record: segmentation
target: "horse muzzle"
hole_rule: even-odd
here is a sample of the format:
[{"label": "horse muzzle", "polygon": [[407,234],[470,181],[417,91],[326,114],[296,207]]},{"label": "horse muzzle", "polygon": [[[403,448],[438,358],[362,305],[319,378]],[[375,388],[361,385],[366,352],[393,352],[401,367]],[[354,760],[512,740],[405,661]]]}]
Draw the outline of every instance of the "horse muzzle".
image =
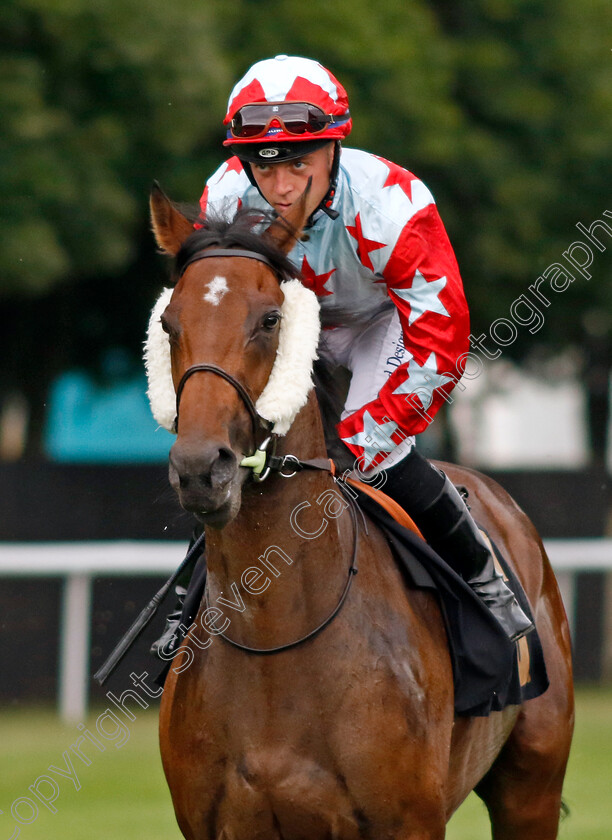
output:
[{"label": "horse muzzle", "polygon": [[216,527],[222,527],[236,515],[240,506],[241,476],[237,457],[229,446],[212,442],[204,444],[192,445],[178,441],[171,448],[169,463],[169,482],[177,494],[182,508],[194,514],[202,523]]}]

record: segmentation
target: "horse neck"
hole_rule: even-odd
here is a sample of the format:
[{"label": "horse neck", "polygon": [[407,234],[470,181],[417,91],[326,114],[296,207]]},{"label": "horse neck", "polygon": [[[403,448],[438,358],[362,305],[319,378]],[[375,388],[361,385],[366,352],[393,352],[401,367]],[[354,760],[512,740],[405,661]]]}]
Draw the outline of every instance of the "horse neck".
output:
[{"label": "horse neck", "polygon": [[[275,474],[261,484],[249,484],[244,490],[241,510],[235,520],[220,531],[207,530],[207,556],[209,571],[209,604],[221,607],[232,624],[229,635],[249,645],[267,647],[288,642],[306,633],[323,620],[336,603],[345,583],[352,546],[352,524],[347,510],[333,518],[328,512],[342,510],[342,499],[329,473],[307,470],[287,479]],[[286,438],[281,441],[283,454],[291,453],[303,460],[326,457],[325,443],[316,398],[311,394],[308,404],[299,414]],[[248,581],[254,582],[254,588],[265,587],[260,593],[255,594]],[[228,607],[226,602],[232,602],[236,607]]]}]

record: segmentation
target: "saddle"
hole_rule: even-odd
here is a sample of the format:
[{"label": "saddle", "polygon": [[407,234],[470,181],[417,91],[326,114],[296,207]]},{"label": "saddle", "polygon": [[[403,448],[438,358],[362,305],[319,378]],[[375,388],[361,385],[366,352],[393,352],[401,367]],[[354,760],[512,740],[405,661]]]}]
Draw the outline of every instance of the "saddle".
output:
[{"label": "saddle", "polygon": [[391,497],[371,485],[348,476],[343,480],[357,490],[362,494],[369,497],[373,500],[384,510],[400,525],[423,539],[424,539],[420,531],[412,519],[404,509]]},{"label": "saddle", "polygon": [[[369,485],[352,478],[346,478],[358,496],[357,504],[380,529],[385,536],[408,588],[431,590],[438,599],[445,625],[453,672],[455,714],[469,716],[487,716],[510,705],[518,705],[543,693],[549,687],[541,643],[536,630],[516,642],[510,641],[494,617],[465,581],[444,562],[425,541],[416,525],[400,505],[387,495]],[[206,580],[206,562],[203,554],[195,566],[183,603],[181,623],[188,628],[196,617],[203,596]],[[522,608],[531,617],[531,609],[521,584],[485,531],[481,529],[491,544],[497,561]],[[155,681],[162,686],[171,664],[167,664]]]},{"label": "saddle", "polygon": [[[359,495],[358,504],[384,533],[408,587],[434,591],[438,597],[446,629],[453,669],[456,714],[471,716],[486,716],[509,705],[519,705],[542,694],[549,686],[541,643],[536,629],[516,642],[510,641],[494,617],[465,581],[442,560],[425,541],[411,518],[394,500],[369,485],[349,478],[351,485]],[[526,614],[533,620],[531,609],[522,585],[486,531],[479,528],[492,548],[496,563]]]}]

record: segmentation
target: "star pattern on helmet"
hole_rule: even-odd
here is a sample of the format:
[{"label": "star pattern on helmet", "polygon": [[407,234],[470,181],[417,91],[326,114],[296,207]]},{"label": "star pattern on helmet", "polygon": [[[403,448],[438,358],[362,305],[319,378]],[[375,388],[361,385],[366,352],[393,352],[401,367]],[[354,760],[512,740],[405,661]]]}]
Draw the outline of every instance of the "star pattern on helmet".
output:
[{"label": "star pattern on helmet", "polygon": [[335,268],[328,272],[320,275],[317,275],[309,264],[306,257],[304,255],[301,270],[302,282],[305,287],[311,290],[319,297],[332,295],[333,292],[325,288],[325,284],[336,270]]},{"label": "star pattern on helmet", "polygon": [[407,371],[408,375],[406,380],[392,393],[396,395],[405,394],[413,395],[419,399],[424,410],[428,409],[433,400],[433,391],[449,382],[454,382],[453,377],[437,373],[438,368],[436,355],[433,351],[421,367],[413,356],[409,363]]},{"label": "star pattern on helmet", "polygon": [[363,431],[357,433],[350,437],[342,438],[346,443],[356,445],[363,448],[364,461],[360,469],[367,469],[380,453],[390,453],[396,448],[396,444],[391,440],[391,436],[398,430],[398,425],[391,421],[384,423],[378,423],[366,409],[363,415]]},{"label": "star pattern on helmet", "polygon": [[389,290],[394,295],[407,302],[410,306],[409,326],[410,326],[423,315],[428,312],[439,314],[445,317],[450,317],[450,314],[438,297],[447,284],[447,277],[444,276],[432,281],[427,281],[423,275],[416,270],[411,288],[401,289],[393,288]]},{"label": "star pattern on helmet", "polygon": [[363,265],[373,271],[375,271],[369,255],[373,251],[385,247],[387,243],[382,243],[372,240],[366,239],[363,233],[360,213],[357,213],[354,226],[347,225],[346,228],[349,233],[358,243],[357,254]]},{"label": "star pattern on helmet", "polygon": [[339,83],[326,68],[311,59],[299,57],[277,56],[276,58],[263,60],[253,65],[235,86],[230,95],[231,112],[234,112],[245,104],[266,101],[272,102],[285,101],[308,101],[320,106],[323,104],[333,106],[338,101],[346,102],[346,93]]}]

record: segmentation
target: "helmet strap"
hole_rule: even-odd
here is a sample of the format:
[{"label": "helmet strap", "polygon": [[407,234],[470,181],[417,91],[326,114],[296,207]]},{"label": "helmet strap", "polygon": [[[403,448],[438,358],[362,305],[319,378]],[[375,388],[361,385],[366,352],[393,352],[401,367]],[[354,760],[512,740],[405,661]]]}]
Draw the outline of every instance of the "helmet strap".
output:
[{"label": "helmet strap", "polygon": [[321,202],[308,220],[307,226],[311,225],[314,214],[320,210],[326,214],[329,218],[333,220],[337,219],[339,215],[338,211],[331,208],[337,187],[339,171],[341,151],[341,142],[337,139],[334,144],[334,155],[330,175],[330,186],[328,191]]},{"label": "helmet strap", "polygon": [[258,191],[262,197],[264,197],[254,177],[252,172],[251,163],[243,159],[241,162],[244,171],[248,178],[250,182]]}]

